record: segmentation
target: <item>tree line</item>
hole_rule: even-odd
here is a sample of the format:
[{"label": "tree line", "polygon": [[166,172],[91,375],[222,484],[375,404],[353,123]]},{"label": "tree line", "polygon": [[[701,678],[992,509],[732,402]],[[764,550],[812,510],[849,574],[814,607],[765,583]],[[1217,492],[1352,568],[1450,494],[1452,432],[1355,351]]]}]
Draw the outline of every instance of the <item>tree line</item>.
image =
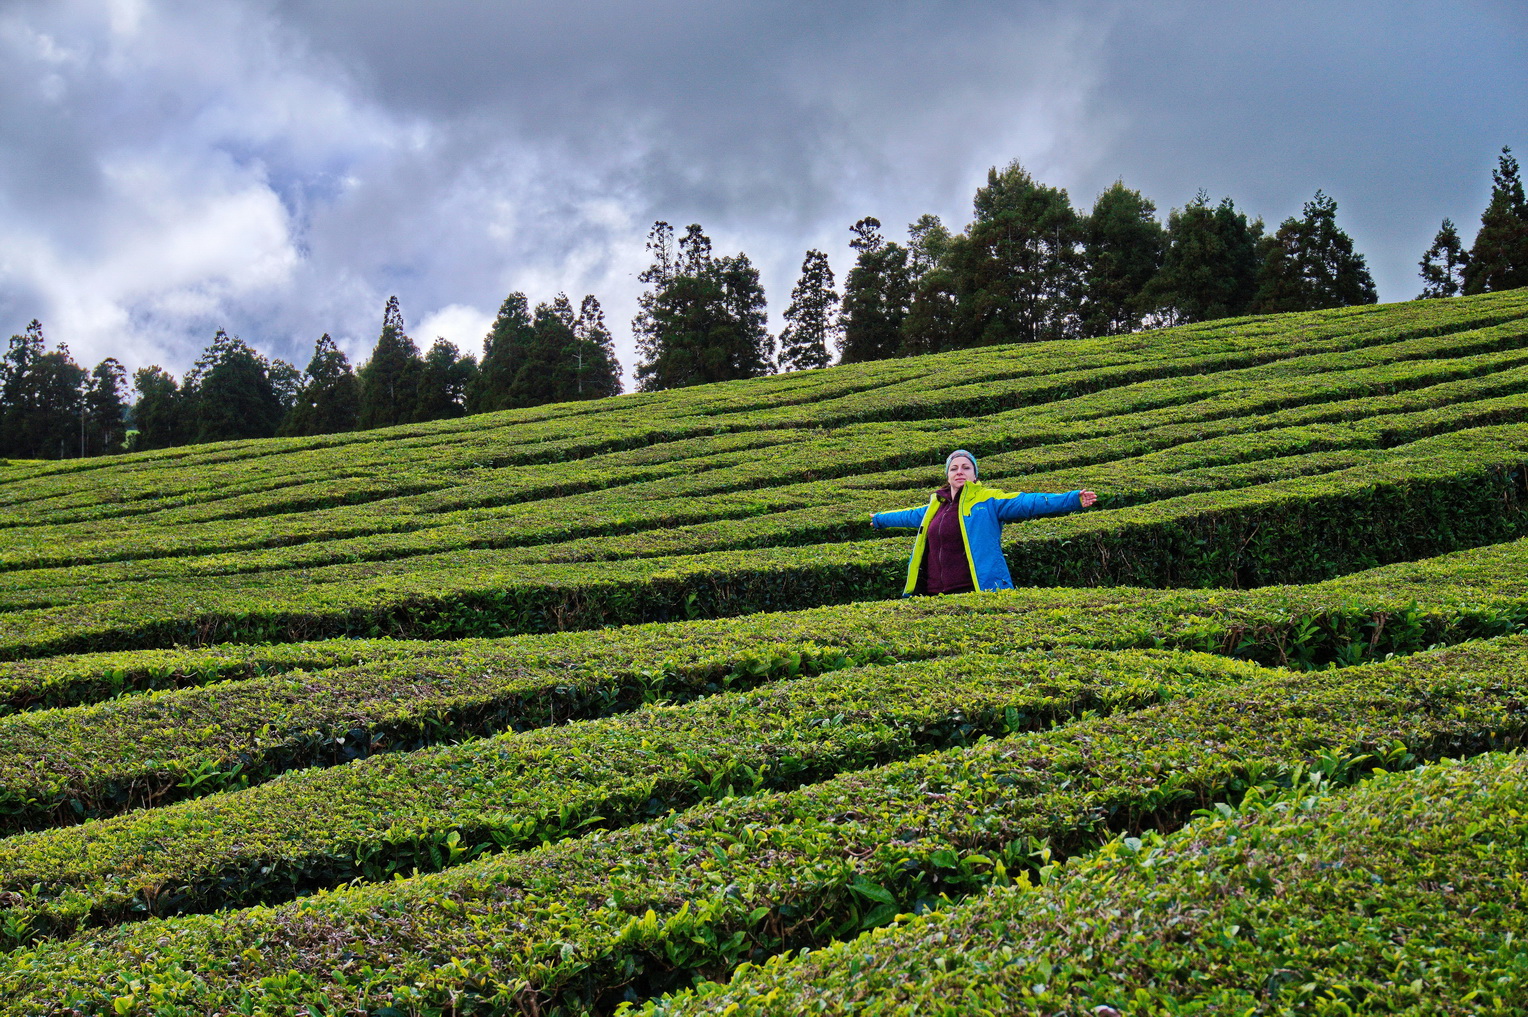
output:
[{"label": "tree line", "polygon": [[324,434],[457,417],[472,413],[619,394],[621,371],[598,299],[587,295],[576,312],[565,294],[531,308],[523,292],[507,297],[485,342],[482,362],[440,338],[424,354],[407,334],[396,296],[386,301],[381,331],[370,358],[357,371],[327,332],[317,340],[313,356],[304,372],[279,358],[269,359],[245,342],[221,329],[181,381],[156,364],[137,370],[132,377],[133,402],[121,362],[109,357],[89,374],[74,363],[64,343],[49,352],[40,323],[34,320],[21,336],[13,336],[0,366],[0,458],[68,458],[107,454],[131,449],[151,449],[233,439]]},{"label": "tree line", "polygon": [[[1155,203],[1117,180],[1084,212],[1073,207],[1065,190],[1041,184],[1016,162],[992,171],[973,197],[973,220],[958,234],[927,213],[908,226],[906,243],[886,239],[876,218],[861,218],[850,229],[854,261],[840,293],[825,253],[807,251],[778,338],[770,335],[760,274],[746,254],[718,255],[699,223],[678,234],[668,222],[655,222],[646,241],[652,264],[638,277],[644,288],[631,326],[639,358],[633,375],[638,390],[648,391],[823,367],[834,361],[851,363],[985,345],[1100,336],[1247,314],[1309,310],[1376,302],[1376,290],[1364,258],[1336,222],[1337,202],[1321,191],[1270,234],[1226,197],[1213,204],[1204,191],[1159,222]],[[106,454],[130,447],[144,449],[235,438],[332,433],[618,394],[622,375],[598,299],[586,295],[576,310],[565,293],[532,308],[523,292],[506,297],[486,338],[481,362],[440,338],[425,353],[407,336],[396,296],[388,300],[373,355],[356,371],[328,334],[321,336],[306,371],[264,355],[222,329],[181,381],[156,365],[135,371],[131,404],[123,366],[110,356],[89,373],[74,363],[63,343],[49,351],[38,321],[14,337],[0,365],[0,458],[60,458]],[[1528,286],[1528,206],[1516,159],[1503,147],[1479,231],[1468,250],[1448,218],[1421,260],[1422,299]]]}]

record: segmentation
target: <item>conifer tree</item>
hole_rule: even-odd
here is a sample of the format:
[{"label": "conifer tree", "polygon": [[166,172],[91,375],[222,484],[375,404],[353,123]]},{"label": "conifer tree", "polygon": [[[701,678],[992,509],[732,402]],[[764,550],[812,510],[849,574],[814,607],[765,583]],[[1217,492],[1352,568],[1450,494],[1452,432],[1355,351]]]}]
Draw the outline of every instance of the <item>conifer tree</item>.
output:
[{"label": "conifer tree", "polygon": [[73,361],[67,346],[61,342],[54,351],[47,351],[41,324],[34,319],[21,335],[13,335],[0,368],[0,455],[18,458],[54,459],[75,458],[82,455],[82,433],[85,423],[84,395],[87,373]]},{"label": "conifer tree", "polygon": [[189,429],[187,408],[183,394],[175,378],[156,364],[136,370],[134,374],[134,388],[137,393],[137,399],[132,409],[133,425],[137,432],[132,442],[133,450],[145,450],[172,447],[186,443]]},{"label": "conifer tree", "polygon": [[830,361],[829,343],[836,338],[839,296],[834,288],[834,276],[825,253],[813,249],[807,251],[802,264],[800,276],[792,292],[791,301],[784,314],[786,325],[780,336],[780,365],[785,370],[800,370],[826,367]]},{"label": "conifer tree", "polygon": [[1517,162],[1508,147],[1504,147],[1493,175],[1492,194],[1463,272],[1463,292],[1469,294],[1504,290],[1528,285],[1528,202]]},{"label": "conifer tree", "polygon": [[1143,288],[1139,305],[1148,318],[1165,325],[1203,321],[1248,314],[1255,296],[1260,265],[1259,244],[1264,230],[1261,219],[1249,221],[1228,196],[1212,209],[1206,193],[1201,191],[1181,210],[1174,209],[1169,215],[1162,268]]},{"label": "conifer tree", "polygon": [[303,381],[303,374],[295,365],[280,358],[271,358],[268,362],[267,375],[282,411],[283,417],[295,406]]},{"label": "conifer tree", "polygon": [[416,403],[411,418],[415,422],[456,418],[464,415],[466,392],[478,369],[477,360],[470,355],[463,355],[457,347],[439,336],[425,356],[420,369]]},{"label": "conifer tree", "polygon": [[346,355],[337,346],[328,333],[324,333],[317,341],[314,354],[303,376],[296,400],[281,424],[278,434],[293,436],[339,433],[355,429],[358,417],[359,399],[358,382]]},{"label": "conifer tree", "polygon": [[1132,332],[1140,327],[1144,314],[1141,295],[1148,282],[1159,272],[1166,248],[1166,234],[1156,218],[1156,206],[1137,191],[1126,188],[1119,180],[1097,198],[1093,210],[1083,223],[1084,278],[1082,290],[1081,329],[1084,336],[1102,336]]},{"label": "conifer tree", "polygon": [[552,301],[539,303],[534,312],[532,340],[525,363],[518,374],[512,387],[513,406],[530,406],[572,399],[577,386],[575,312],[566,293],[558,293]]},{"label": "conifer tree", "polygon": [[909,267],[915,286],[918,281],[940,264],[952,236],[937,215],[925,213],[908,226],[909,244]]},{"label": "conifer tree", "polygon": [[636,372],[639,389],[648,391],[763,375],[772,369],[773,341],[768,332],[764,292],[757,271],[745,254],[714,258],[711,243],[698,224],[691,224],[675,249],[672,227],[660,220],[650,232],[647,246],[655,262],[638,278],[649,287],[639,300],[639,310],[631,325],[641,359]]},{"label": "conifer tree", "polygon": [[220,329],[187,376],[183,394],[189,406],[193,443],[274,436],[285,412],[269,376],[269,366],[264,357],[237,337]]},{"label": "conifer tree", "polygon": [[[909,311],[903,322],[901,348],[903,355],[916,355],[941,352],[953,348],[958,340],[960,297],[954,272],[942,261],[927,271],[918,279]],[[956,251],[967,240],[963,235],[950,238],[945,252]]]},{"label": "conifer tree", "polygon": [[1450,219],[1444,218],[1432,244],[1424,254],[1419,264],[1424,286],[1417,299],[1427,299],[1451,297],[1461,293],[1463,284],[1462,276],[1469,259],[1454,225]]},{"label": "conifer tree", "polygon": [[622,370],[614,352],[613,339],[605,323],[602,307],[593,294],[584,295],[574,327],[575,341],[575,391],[570,398],[579,399],[601,398],[620,394]]},{"label": "conifer tree", "polygon": [[21,334],[13,334],[10,338],[6,354],[0,362],[0,456],[24,458],[31,458],[33,420],[38,410],[38,395],[35,391],[34,366],[47,350],[40,322],[34,318]]},{"label": "conifer tree", "polygon": [[506,409],[516,405],[510,392],[516,378],[525,364],[534,338],[534,325],[527,298],[524,293],[516,291],[508,295],[502,303],[492,327],[484,340],[484,354],[478,370],[468,386],[465,405],[467,413],[472,414]]},{"label": "conifer tree", "polygon": [[1336,225],[1337,202],[1319,190],[1304,206],[1302,219],[1287,218],[1273,235],[1262,242],[1263,257],[1254,309],[1265,314],[1377,303],[1377,291],[1362,255],[1356,253],[1352,239]]},{"label": "conifer tree", "polygon": [[359,392],[357,429],[367,429],[411,422],[416,407],[422,362],[417,347],[405,332],[403,320],[396,296],[391,296],[385,306],[382,330],[371,357],[357,372]]},{"label": "conifer tree", "polygon": [[856,253],[856,262],[846,278],[839,319],[839,346],[841,363],[865,362],[901,355],[902,327],[911,305],[913,281],[908,249],[894,242],[886,242],[880,232],[881,222],[874,217],[864,217],[853,225],[850,246]]},{"label": "conifer tree", "polygon": [[1082,280],[1081,223],[1064,190],[1039,184],[1015,161],[1001,171],[990,169],[986,186],[978,189],[973,203],[975,215],[964,242],[953,249],[951,263],[960,297],[958,347],[1067,338],[1077,333],[1080,284]]},{"label": "conifer tree", "polygon": [[125,447],[126,427],[124,418],[126,390],[125,369],[115,358],[107,357],[92,371],[85,394],[87,427],[86,440],[86,455],[94,456],[122,452]]}]

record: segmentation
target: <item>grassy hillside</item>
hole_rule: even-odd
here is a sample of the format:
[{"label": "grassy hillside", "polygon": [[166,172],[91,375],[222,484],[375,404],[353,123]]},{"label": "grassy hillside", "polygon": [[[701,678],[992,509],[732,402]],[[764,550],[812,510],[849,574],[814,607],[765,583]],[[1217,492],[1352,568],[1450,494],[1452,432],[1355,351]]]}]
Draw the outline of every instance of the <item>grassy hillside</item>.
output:
[{"label": "grassy hillside", "polygon": [[[1528,953],[1513,915],[1469,903],[1524,891],[1471,852],[1521,850],[1522,830],[1492,816],[1524,808],[1515,751],[1528,735],[1528,290],[1479,297],[1217,322],[1103,340],[994,348],[352,434],[200,446],[100,460],[0,464],[0,941],[0,1013],[608,1013],[628,1002],[655,1013],[946,1012],[1240,1012],[1505,1013],[1528,994]],[[871,530],[869,512],[923,503],[955,446],[979,455],[982,481],[1013,491],[1098,490],[1096,509],[1008,526],[1004,549],[1020,590],[901,601],[909,534]],[[1370,926],[1341,931],[1362,882],[1325,885],[1332,865],[1385,874]],[[1183,932],[1091,918],[1183,908]],[[1461,876],[1446,888],[1403,856],[1422,843]],[[1356,833],[1399,801],[1414,803],[1392,839]],[[1493,802],[1460,838],[1445,819],[1476,798]],[[1404,957],[1386,949],[1386,915],[1415,933]],[[1268,861],[1235,845],[1268,842]]]}]

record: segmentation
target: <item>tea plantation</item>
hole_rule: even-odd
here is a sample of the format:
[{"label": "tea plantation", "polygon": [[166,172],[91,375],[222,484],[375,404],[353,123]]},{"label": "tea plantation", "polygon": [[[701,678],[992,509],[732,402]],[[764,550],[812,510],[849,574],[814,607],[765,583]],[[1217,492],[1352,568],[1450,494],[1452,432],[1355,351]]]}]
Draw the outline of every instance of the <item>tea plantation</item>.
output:
[{"label": "tea plantation", "polygon": [[[1528,1003],[1528,470],[1528,289],[1466,298],[1221,321],[1113,338],[973,350],[341,435],[228,443],[79,461],[0,466],[0,1014],[631,1014],[1521,1014]],[[870,512],[923,504],[956,446],[979,456],[982,481],[1010,491],[1098,490],[1093,510],[1009,525],[1003,547],[1019,590],[901,600],[910,532],[872,530]]]}]

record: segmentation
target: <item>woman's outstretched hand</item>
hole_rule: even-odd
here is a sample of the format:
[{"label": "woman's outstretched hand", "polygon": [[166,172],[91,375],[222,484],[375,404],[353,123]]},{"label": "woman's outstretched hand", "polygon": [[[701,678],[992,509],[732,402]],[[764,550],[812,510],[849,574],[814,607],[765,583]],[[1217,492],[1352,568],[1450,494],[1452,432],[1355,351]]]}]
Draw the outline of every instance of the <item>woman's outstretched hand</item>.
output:
[{"label": "woman's outstretched hand", "polygon": [[1085,508],[1093,505],[1097,499],[1096,493],[1089,490],[1084,489],[1079,492],[1081,505]]}]

